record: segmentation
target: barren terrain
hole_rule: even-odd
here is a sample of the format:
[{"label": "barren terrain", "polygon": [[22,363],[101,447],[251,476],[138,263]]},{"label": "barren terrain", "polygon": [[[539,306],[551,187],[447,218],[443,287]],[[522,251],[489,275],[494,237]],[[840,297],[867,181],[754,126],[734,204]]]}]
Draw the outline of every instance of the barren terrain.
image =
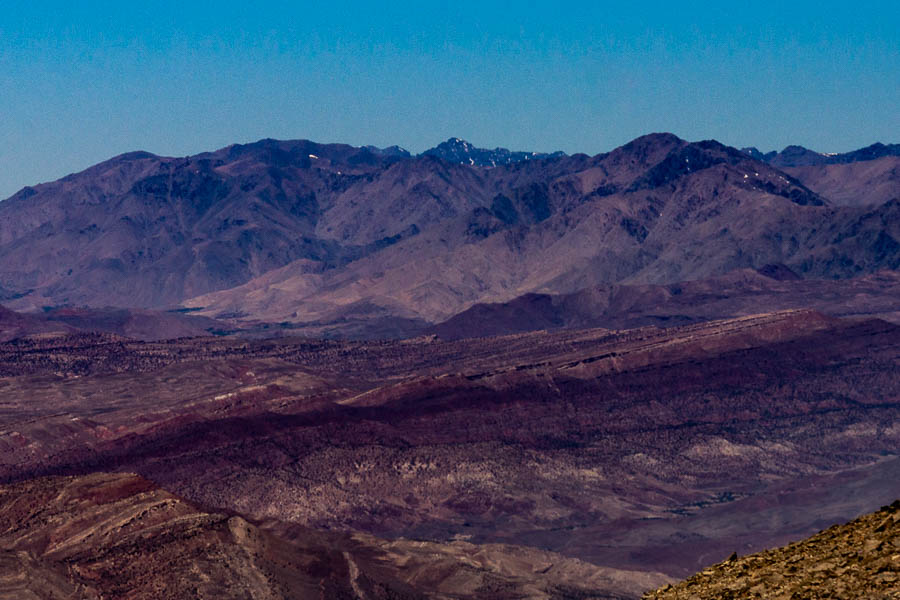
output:
[{"label": "barren terrain", "polygon": [[99,471],[134,472],[191,501],[265,524],[280,537],[293,527],[364,532],[379,538],[528,546],[620,571],[680,578],[735,551],[743,554],[796,538],[889,501],[899,474],[900,327],[880,320],[842,320],[797,310],[666,329],[567,330],[458,341],[424,338],[395,342],[350,342],[295,339],[247,340],[200,338],[151,343],[101,336],[45,334],[0,345],[2,476],[7,482]]},{"label": "barren terrain", "polygon": [[96,474],[75,478],[44,478],[0,488],[0,599],[9,600],[128,598],[138,600],[185,598],[215,599],[228,598],[300,599],[315,598],[423,599],[512,598],[607,598],[630,594],[662,577],[605,569],[535,549],[494,545],[485,547],[462,543],[441,544],[401,541],[390,542],[364,535],[313,531],[299,526],[283,527],[274,536],[272,523],[263,528],[236,515],[205,511],[133,474]]}]

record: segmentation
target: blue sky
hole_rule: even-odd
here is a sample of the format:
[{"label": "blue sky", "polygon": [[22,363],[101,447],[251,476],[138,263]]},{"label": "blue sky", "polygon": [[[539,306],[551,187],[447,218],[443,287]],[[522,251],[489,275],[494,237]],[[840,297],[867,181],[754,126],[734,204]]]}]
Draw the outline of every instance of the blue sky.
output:
[{"label": "blue sky", "polygon": [[533,2],[372,3],[228,2],[52,2],[5,0],[0,11],[0,199],[24,186],[57,178],[122,152],[138,149],[169,155],[184,155],[267,137],[403,146],[417,153],[453,135],[483,146],[530,150],[599,153],[651,131],[670,131],[689,140],[714,138],[731,145],[778,149],[795,142],[821,151],[846,151],[878,141],[900,143],[900,2],[793,2],[783,8],[776,3],[726,2],[563,3]]}]

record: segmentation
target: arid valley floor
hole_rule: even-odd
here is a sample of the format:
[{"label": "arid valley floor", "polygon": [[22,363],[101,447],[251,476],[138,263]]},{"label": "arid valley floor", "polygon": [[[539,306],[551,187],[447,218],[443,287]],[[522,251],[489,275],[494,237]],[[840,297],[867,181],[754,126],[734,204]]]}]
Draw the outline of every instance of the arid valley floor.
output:
[{"label": "arid valley floor", "polygon": [[[391,597],[386,590],[465,597],[519,597],[525,589],[562,597],[635,597],[650,587],[680,578],[724,558],[786,543],[890,501],[900,470],[896,449],[900,444],[900,327],[881,320],[831,318],[812,311],[797,310],[667,329],[567,330],[445,342],[432,337],[392,342],[362,342],[196,338],[170,342],[135,342],[109,335],[41,334],[0,345],[2,474],[6,525],[7,564],[33,578],[47,577],[107,598],[134,576],[153,591],[171,576],[167,564],[197,572],[176,581],[207,581],[202,598],[255,586],[277,596],[279,589],[308,589],[288,583],[294,577],[340,587],[357,580],[339,574],[362,568],[373,597]],[[198,553],[215,539],[240,567]],[[120,570],[140,555],[140,576]],[[76,474],[83,479],[27,481]]]}]

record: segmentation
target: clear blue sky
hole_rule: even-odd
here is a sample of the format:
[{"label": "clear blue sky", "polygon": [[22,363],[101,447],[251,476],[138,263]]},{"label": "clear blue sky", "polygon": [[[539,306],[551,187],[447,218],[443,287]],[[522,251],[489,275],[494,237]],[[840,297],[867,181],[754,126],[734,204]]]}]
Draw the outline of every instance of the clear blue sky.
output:
[{"label": "clear blue sky", "polygon": [[606,3],[494,2],[389,3],[215,2],[52,2],[4,0],[0,13],[0,199],[25,185],[54,179],[124,151],[140,149],[168,155],[184,155],[266,137],[403,146],[417,153],[453,135],[483,146],[533,150],[599,153],[651,131],[670,131],[689,140],[714,138],[732,145],[754,145],[768,151],[794,142],[822,151],[845,151],[877,141],[900,143],[900,2],[680,2]]}]

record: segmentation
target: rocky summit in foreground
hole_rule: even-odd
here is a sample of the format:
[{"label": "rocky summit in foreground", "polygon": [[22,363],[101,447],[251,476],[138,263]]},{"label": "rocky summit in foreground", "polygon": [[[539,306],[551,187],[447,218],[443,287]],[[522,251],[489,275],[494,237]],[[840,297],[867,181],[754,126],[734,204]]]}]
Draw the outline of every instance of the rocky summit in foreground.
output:
[{"label": "rocky summit in foreground", "polygon": [[735,557],[713,566],[674,586],[669,585],[644,595],[645,600],[707,599],[716,600],[763,598],[775,600],[833,598],[885,600],[900,598],[900,499],[876,512],[863,516],[847,524],[834,526],[808,539],[779,548],[739,558]]}]

